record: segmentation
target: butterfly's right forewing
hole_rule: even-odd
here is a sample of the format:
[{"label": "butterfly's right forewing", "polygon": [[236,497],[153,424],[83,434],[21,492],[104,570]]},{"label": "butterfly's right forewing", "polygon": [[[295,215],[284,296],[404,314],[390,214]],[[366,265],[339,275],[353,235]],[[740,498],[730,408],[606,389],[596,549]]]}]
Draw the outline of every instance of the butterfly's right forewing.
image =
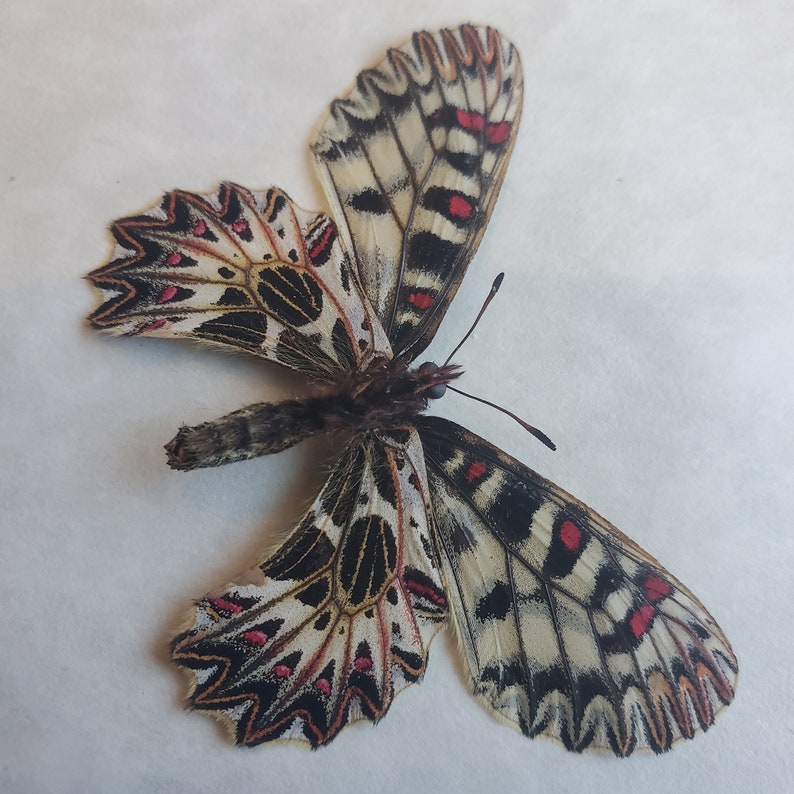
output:
[{"label": "butterfly's right forewing", "polygon": [[421,416],[417,422],[424,449],[448,595],[476,692],[499,715],[530,736],[545,735],[558,740],[569,749],[608,748],[621,756],[643,747],[662,753],[679,738],[689,738],[713,724],[716,714],[733,699],[738,664],[720,627],[693,594],[650,556],[610,524],[569,494],[474,434],[447,420]]}]

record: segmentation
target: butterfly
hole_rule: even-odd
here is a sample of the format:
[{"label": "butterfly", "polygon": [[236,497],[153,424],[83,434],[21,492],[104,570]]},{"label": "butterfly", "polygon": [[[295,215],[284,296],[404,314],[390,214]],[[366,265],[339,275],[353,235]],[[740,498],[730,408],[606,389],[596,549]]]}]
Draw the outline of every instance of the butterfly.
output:
[{"label": "butterfly", "polygon": [[333,102],[312,148],[334,217],[302,210],[278,187],[256,192],[225,183],[211,196],[173,190],[148,212],[112,223],[116,246],[112,260],[89,275],[105,301],[89,318],[94,327],[116,334],[190,339],[271,359],[313,380],[316,392],[307,399],[251,405],[212,422],[182,428],[166,448],[171,467],[185,471],[277,452],[317,433],[335,433],[347,441],[321,492],[280,548],[226,585],[199,600],[171,646],[172,660],[191,675],[190,705],[223,721],[237,743],[251,745],[289,737],[324,746],[350,721],[383,718],[398,691],[423,677],[433,636],[448,624],[459,640],[474,693],[496,715],[528,736],[551,736],[571,751],[605,747],[622,757],[641,747],[660,752],[712,725],[717,713],[733,699],[738,663],[722,630],[690,591],[612,524],[554,484],[457,423],[423,413],[462,372],[454,365],[414,364],[433,338],[481,240],[505,174],[521,114],[523,77],[517,49],[494,28],[464,25],[456,29],[416,33],[404,47],[389,50],[380,65],[362,72],[348,95]]}]

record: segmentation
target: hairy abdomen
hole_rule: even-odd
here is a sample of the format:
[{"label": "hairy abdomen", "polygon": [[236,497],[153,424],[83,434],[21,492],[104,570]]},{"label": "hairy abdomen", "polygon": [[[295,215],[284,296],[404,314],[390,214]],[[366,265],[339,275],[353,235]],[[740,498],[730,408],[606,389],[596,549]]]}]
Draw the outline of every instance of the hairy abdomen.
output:
[{"label": "hairy abdomen", "polygon": [[186,470],[213,466],[279,452],[312,435],[322,432],[346,431],[363,432],[411,424],[415,416],[427,407],[427,390],[438,382],[445,383],[457,375],[457,367],[440,368],[428,363],[412,373],[398,367],[396,373],[378,366],[374,372],[355,373],[351,383],[337,384],[337,390],[303,400],[289,400],[277,403],[256,403],[215,420],[192,427],[184,426],[166,446],[169,464],[173,469]]},{"label": "hairy abdomen", "polygon": [[251,405],[215,420],[191,427],[185,426],[181,427],[175,438],[165,445],[169,464],[173,469],[186,470],[213,466],[279,452],[310,436],[326,429],[326,397],[306,400],[289,400],[277,403],[260,403]]}]

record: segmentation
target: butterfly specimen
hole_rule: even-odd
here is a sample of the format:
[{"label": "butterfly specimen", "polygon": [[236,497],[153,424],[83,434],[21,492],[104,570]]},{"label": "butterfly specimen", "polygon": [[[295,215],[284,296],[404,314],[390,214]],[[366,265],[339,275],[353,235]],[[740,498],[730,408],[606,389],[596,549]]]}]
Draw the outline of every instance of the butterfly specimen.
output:
[{"label": "butterfly specimen", "polygon": [[474,692],[493,712],[529,736],[549,735],[571,750],[607,747],[622,757],[641,747],[660,752],[712,725],[718,711],[732,700],[738,667],[727,638],[693,594],[615,527],[551,482],[463,427],[422,412],[462,373],[456,365],[414,364],[434,336],[477,248],[504,177],[521,113],[523,80],[518,51],[495,29],[465,25],[457,29],[418,33],[401,49],[390,49],[379,66],[362,72],[348,95],[335,101],[312,147],[335,219],[301,209],[278,187],[256,192],[225,183],[212,196],[170,191],[154,209],[111,225],[117,243],[112,261],[89,274],[105,301],[89,318],[94,326],[117,334],[188,338],[253,354],[306,374],[317,386],[311,398],[251,405],[212,422],[182,428],[166,447],[170,466],[187,471],[280,451],[315,433],[337,433],[347,442],[323,489],[279,550],[199,601],[171,646],[173,662],[191,672],[190,704],[223,720],[239,743],[251,745],[289,737],[322,746],[354,719],[380,720],[400,690],[424,675],[431,638],[447,623],[459,637]]}]

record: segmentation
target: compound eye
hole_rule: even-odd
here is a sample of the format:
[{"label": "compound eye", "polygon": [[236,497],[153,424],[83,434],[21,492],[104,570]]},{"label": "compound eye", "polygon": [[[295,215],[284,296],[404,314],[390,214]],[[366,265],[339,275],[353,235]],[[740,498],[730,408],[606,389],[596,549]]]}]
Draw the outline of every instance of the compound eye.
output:
[{"label": "compound eye", "polygon": [[425,390],[425,395],[430,399],[438,399],[444,396],[448,386],[444,383],[437,383]]}]

